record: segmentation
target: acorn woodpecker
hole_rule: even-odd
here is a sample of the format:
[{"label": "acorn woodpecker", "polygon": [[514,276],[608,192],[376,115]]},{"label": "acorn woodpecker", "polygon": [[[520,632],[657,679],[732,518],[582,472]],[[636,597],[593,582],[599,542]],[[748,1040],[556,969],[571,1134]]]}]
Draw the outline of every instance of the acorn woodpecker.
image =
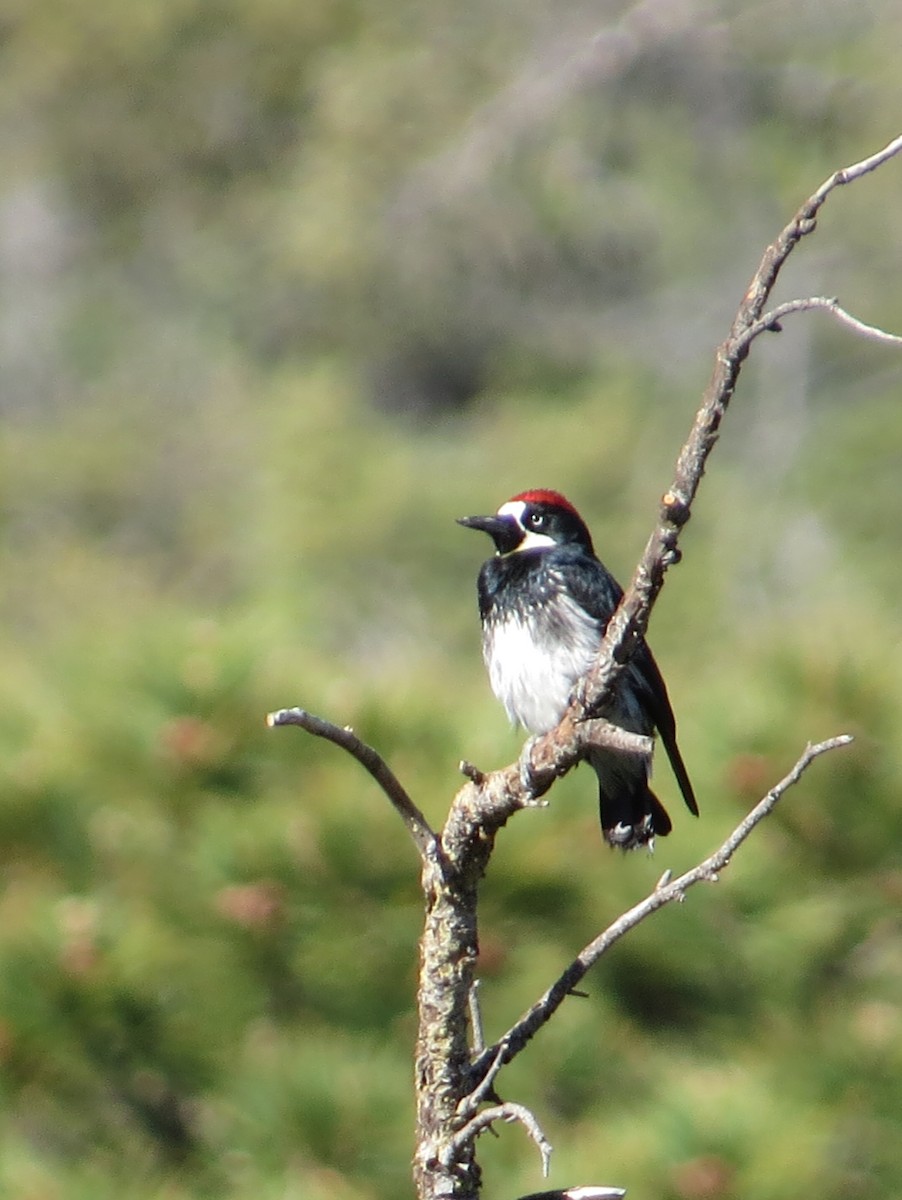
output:
[{"label": "acorn woodpecker", "polygon": [[[479,570],[478,589],[484,656],[492,688],[513,722],[518,722],[535,736],[551,730],[564,715],[575,685],[593,664],[608,622],[624,594],[619,584],[595,555],[590,533],[574,506],[557,491],[538,489],[520,493],[501,506],[495,515],[460,518],[459,524],[488,533],[497,551]],[[667,812],[648,786],[649,764],[641,756],[598,747],[587,756],[598,777],[601,826],[606,842],[626,850],[652,843],[655,835],[666,835],[673,828]],[[640,641],[616,687],[614,699],[604,715],[623,729],[649,736],[659,732],[685,802],[692,813],[698,815],[696,799],[677,743],[675,719],[663,678],[644,640]]]}]

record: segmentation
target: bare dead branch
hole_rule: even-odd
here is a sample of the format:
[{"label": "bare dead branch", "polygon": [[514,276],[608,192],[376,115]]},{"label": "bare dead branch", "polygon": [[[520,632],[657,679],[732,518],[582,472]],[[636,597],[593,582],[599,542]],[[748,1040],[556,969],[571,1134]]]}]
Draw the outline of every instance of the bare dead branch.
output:
[{"label": "bare dead branch", "polygon": [[738,342],[747,345],[764,332],[779,329],[779,324],[787,315],[821,309],[828,312],[859,336],[886,344],[897,346],[902,345],[902,337],[888,332],[878,327],[864,323],[841,307],[836,298],[816,296],[787,301],[767,312],[762,318],[749,328]]},{"label": "bare dead branch", "polygon": [[541,1156],[543,1177],[547,1177],[553,1148],[541,1128],[534,1114],[522,1104],[506,1102],[483,1110],[471,1119],[451,1140],[448,1147],[451,1156],[446,1164],[450,1166],[456,1155],[463,1147],[472,1143],[478,1135],[490,1127],[495,1121],[502,1120],[508,1123],[517,1122],[522,1124],[539,1150]]},{"label": "bare dead branch", "polygon": [[318,737],[330,741],[346,751],[362,765],[379,785],[403,820],[422,858],[437,861],[440,857],[440,846],[437,834],[431,829],[425,817],[412,800],[400,782],[376,750],[359,739],[349,727],[340,727],[303,709],[295,707],[268,713],[266,720],[268,727],[295,725]]},{"label": "bare dead branch", "polygon": [[838,170],[824,182],[812,197],[822,203],[833,189],[853,181],[874,170],[902,151],[902,135],[899,135],[880,150],[869,156],[845,168]]},{"label": "bare dead branch", "polygon": [[816,217],[827,198],[836,188],[854,181],[871,172],[902,152],[902,134],[877,152],[849,166],[838,170],[828,177],[800,208],[792,219],[766,251],[750,284],[733,324],[731,336],[721,349],[730,346],[731,342],[761,317],[764,307],[785,261],[801,238],[813,232],[816,227]]},{"label": "bare dead branch", "polygon": [[584,948],[549,989],[539,999],[494,1045],[487,1047],[474,1065],[474,1078],[481,1079],[482,1073],[492,1067],[496,1076],[500,1067],[513,1059],[551,1017],[595,963],[622,937],[654,912],[672,902],[682,900],[689,888],[702,881],[716,882],[738,848],[765,817],[770,814],[786,791],[796,784],[813,761],[821,755],[852,743],[852,735],[839,735],[816,744],[809,744],[789,773],[764,796],[715,852],[698,865],[670,882],[667,871],[651,893],[621,916]]}]

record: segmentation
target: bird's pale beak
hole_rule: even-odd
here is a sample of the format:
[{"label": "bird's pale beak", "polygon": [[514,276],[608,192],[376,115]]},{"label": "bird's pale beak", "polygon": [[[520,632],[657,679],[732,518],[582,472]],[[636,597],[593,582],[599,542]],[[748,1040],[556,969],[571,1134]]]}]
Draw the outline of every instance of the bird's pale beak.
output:
[{"label": "bird's pale beak", "polygon": [[499,554],[506,554],[515,550],[524,536],[522,528],[512,516],[501,516],[497,515],[471,516],[458,519],[458,524],[487,533],[492,539]]}]

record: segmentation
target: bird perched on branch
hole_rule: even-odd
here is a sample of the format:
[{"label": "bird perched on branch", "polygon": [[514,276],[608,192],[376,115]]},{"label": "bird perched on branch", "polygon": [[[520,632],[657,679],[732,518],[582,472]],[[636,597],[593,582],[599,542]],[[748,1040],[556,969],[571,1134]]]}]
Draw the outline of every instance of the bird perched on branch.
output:
[{"label": "bird perched on branch", "polygon": [[[557,491],[541,489],[522,492],[501,506],[495,515],[460,518],[459,524],[488,533],[497,553],[482,565],[477,582],[484,654],[492,688],[511,718],[536,736],[552,729],[566,712],[574,687],[594,662],[607,626],[624,592],[596,555],[588,528],[572,504]],[[673,828],[666,810],[648,786],[650,762],[642,755],[595,746],[587,756],[598,778],[601,825],[606,842],[626,850],[652,843],[655,835],[666,835]],[[625,730],[649,736],[659,732],[688,809],[698,816],[697,802],[676,740],[675,719],[663,678],[644,639],[640,641],[615,687],[614,697],[604,716]]]}]

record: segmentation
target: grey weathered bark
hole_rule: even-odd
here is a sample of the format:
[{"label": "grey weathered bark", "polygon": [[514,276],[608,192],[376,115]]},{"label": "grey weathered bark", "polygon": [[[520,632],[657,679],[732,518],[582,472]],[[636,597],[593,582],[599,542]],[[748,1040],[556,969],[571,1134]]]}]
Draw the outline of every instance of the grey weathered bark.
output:
[{"label": "grey weathered bark", "polygon": [[[817,756],[851,740],[843,735],[807,749],[790,773],[770,791],[715,854],[675,881],[663,878],[654,891],[590,943],[539,1000],[492,1046],[471,1048],[468,1037],[468,1006],[474,982],[478,947],[478,887],[490,861],[496,834],[518,810],[537,804],[555,780],[573,768],[592,743],[622,745],[623,735],[598,718],[647,623],[668,567],[679,561],[678,543],[745,360],[754,341],[792,313],[824,308],[858,333],[888,341],[901,340],[858,322],[830,299],[815,297],[791,301],[770,311],[765,310],[783,264],[797,244],[814,230],[818,212],[834,189],[864,176],[902,151],[902,136],[879,152],[830,176],[808,199],[764,253],[725,340],[717,348],[712,376],[659,508],[657,522],[623,600],[608,627],[595,664],[576,692],[559,726],[527,744],[520,762],[486,775],[466,763],[460,765],[468,780],[455,797],[442,832],[435,833],[380,756],[352,733],[296,708],[270,714],[271,725],[296,724],[347,749],[373,776],[402,816],[421,858],[426,918],[420,945],[419,1023],[415,1057],[417,1128],[413,1168],[417,1200],[478,1200],[481,1180],[475,1149],[478,1136],[495,1120],[521,1120],[546,1157],[550,1149],[534,1117],[519,1105],[500,1103],[493,1087],[499,1072],[545,1024],[593,963],[630,928],[701,880],[715,880],[737,848]],[[587,1185],[540,1195],[581,1199],[617,1195],[618,1189]]]}]

